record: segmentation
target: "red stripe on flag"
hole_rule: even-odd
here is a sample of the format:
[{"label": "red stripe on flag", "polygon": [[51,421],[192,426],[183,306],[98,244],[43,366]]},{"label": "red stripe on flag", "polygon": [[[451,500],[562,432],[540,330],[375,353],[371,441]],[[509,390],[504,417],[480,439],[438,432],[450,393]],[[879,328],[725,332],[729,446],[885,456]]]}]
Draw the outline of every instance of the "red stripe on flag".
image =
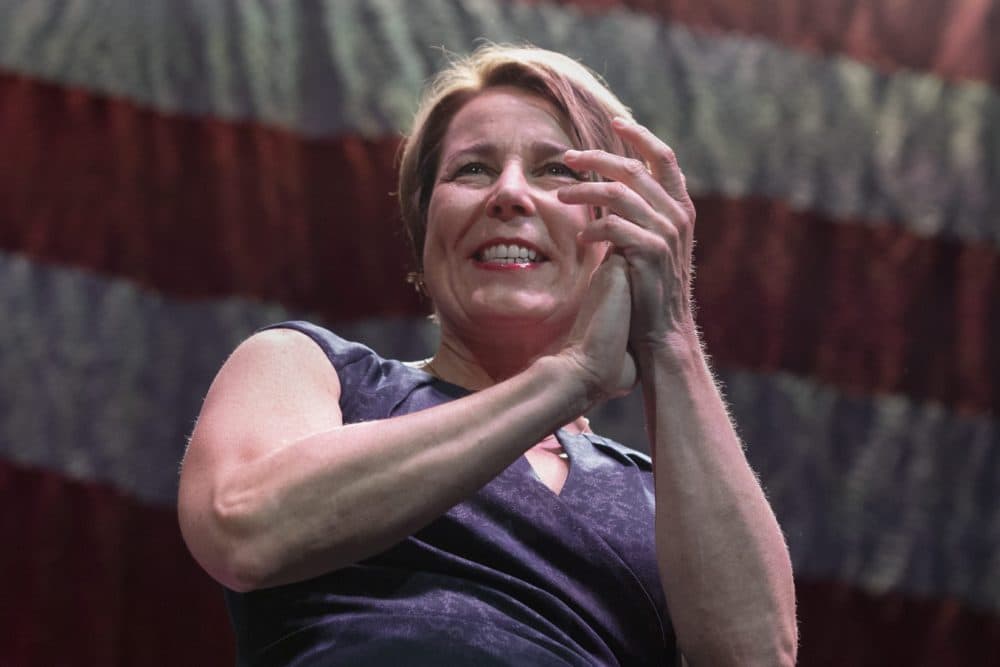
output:
[{"label": "red stripe on flag", "polygon": [[107,487],[71,481],[51,472],[31,470],[0,462],[0,523],[6,546],[0,550],[0,571],[5,572],[5,603],[0,606],[0,619],[5,639],[0,642],[0,665],[218,665],[234,663],[233,633],[224,606],[222,589],[200,570],[183,545],[174,508],[154,508],[137,503]]},{"label": "red stripe on flag", "polygon": [[[253,296],[316,312],[333,322],[365,317],[421,314],[423,307],[403,279],[407,257],[393,198],[395,138],[308,140],[281,130],[208,119],[170,117],[133,106],[10,76],[0,78],[0,133],[10,149],[0,156],[0,247],[46,260],[90,268],[185,298]],[[695,201],[699,209],[696,295],[709,351],[723,364],[751,370],[790,371],[859,392],[890,392],[943,402],[961,411],[980,412],[999,407],[1000,349],[991,343],[1000,337],[1000,252],[990,245],[921,238],[896,224],[859,220],[837,222],[766,199],[702,197]]]},{"label": "red stripe on flag", "polygon": [[783,203],[764,199],[696,199],[698,211],[696,296],[707,349],[719,363],[761,372],[782,371],[811,376],[849,391],[897,393],[944,402],[960,412],[983,412],[1000,408],[997,382],[1000,375],[1000,348],[992,342],[1000,338],[1000,254],[991,246],[917,237],[896,226],[863,224],[859,221],[833,222],[819,215],[794,211]]},{"label": "red stripe on flag", "polygon": [[287,305],[321,310],[338,318],[416,313],[421,306],[404,281],[409,254],[403,240],[392,176],[397,139],[365,140],[352,136],[307,142],[289,131],[212,119],[167,116],[118,101],[8,75],[0,77],[0,236],[0,248],[127,278],[173,295],[194,298],[242,295],[280,301]]},{"label": "red stripe on flag", "polygon": [[883,667],[889,665],[960,667],[989,664],[1000,652],[1000,616],[966,607],[958,600],[910,596],[898,593],[871,594],[838,582],[796,581],[800,634],[799,667]]},{"label": "red stripe on flag", "polygon": [[[907,2],[874,2],[870,0],[839,0],[835,2],[809,2],[801,0],[775,0],[768,2],[743,2],[739,0],[556,0],[557,4],[574,6],[585,12],[601,13],[624,8],[701,29],[738,32],[761,37],[798,49],[823,54],[842,54],[888,72],[903,69],[916,69],[934,73],[944,78],[981,80],[1000,87],[1000,53],[994,45],[1000,12],[996,3],[989,0],[911,0]],[[519,0],[531,4],[547,4],[553,0]]]}]

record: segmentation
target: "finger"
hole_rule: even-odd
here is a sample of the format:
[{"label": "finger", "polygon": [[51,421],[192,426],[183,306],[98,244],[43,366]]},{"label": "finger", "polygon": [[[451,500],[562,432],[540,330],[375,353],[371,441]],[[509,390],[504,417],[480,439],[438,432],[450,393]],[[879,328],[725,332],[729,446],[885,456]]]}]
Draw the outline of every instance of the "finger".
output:
[{"label": "finger", "polygon": [[619,117],[612,122],[613,128],[640,153],[649,165],[653,176],[676,201],[689,202],[690,198],[686,188],[686,180],[680,168],[674,151],[647,128],[635,122]]},{"label": "finger", "polygon": [[610,242],[616,250],[608,254],[608,258],[621,254],[627,257],[634,256],[638,254],[649,255],[664,254],[668,252],[667,243],[661,236],[638,226],[614,214],[610,214],[593,220],[579,233],[580,240],[586,242]]},{"label": "finger", "polygon": [[[576,184],[562,187],[556,192],[560,201],[569,204],[583,204],[602,207],[648,230],[656,227],[659,214],[651,207],[649,203],[628,186],[620,182],[582,182]],[[675,201],[669,205],[676,207]]]},{"label": "finger", "polygon": [[570,150],[565,153],[564,159],[568,166],[577,171],[592,171],[609,180],[625,183],[634,190],[654,208],[666,206],[670,199],[663,187],[653,176],[646,164],[641,160],[614,154],[601,150]]}]

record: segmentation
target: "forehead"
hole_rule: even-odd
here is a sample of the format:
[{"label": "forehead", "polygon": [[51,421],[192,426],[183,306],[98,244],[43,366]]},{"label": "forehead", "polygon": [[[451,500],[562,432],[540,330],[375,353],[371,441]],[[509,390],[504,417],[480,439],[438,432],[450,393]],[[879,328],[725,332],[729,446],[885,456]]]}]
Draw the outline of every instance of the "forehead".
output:
[{"label": "forehead", "polygon": [[552,103],[542,97],[517,88],[505,86],[487,89],[466,103],[454,116],[445,135],[443,147],[446,154],[454,150],[460,150],[463,146],[484,141],[504,145],[516,145],[542,140],[557,142],[570,146],[575,145],[568,134],[568,124]]}]

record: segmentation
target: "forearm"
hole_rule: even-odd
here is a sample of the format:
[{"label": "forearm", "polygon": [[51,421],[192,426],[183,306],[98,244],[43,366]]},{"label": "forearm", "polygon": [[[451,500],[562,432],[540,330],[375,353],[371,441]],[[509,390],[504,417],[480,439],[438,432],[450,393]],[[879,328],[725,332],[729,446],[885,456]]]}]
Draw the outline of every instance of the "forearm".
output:
[{"label": "forearm", "polygon": [[773,665],[794,663],[797,642],[793,583],[788,551],[774,515],[748,462],[696,339],[689,343],[645,355],[639,362],[653,456],[656,485],[656,543],[661,579],[682,650],[691,665]]},{"label": "forearm", "polygon": [[344,426],[304,438],[233,470],[221,487],[214,505],[231,542],[242,551],[239,578],[247,581],[244,587],[265,587],[308,578],[372,556],[413,533],[483,486],[541,438],[580,414],[589,406],[584,384],[565,371],[556,357],[545,357],[511,379],[464,398],[423,411],[390,419]]}]

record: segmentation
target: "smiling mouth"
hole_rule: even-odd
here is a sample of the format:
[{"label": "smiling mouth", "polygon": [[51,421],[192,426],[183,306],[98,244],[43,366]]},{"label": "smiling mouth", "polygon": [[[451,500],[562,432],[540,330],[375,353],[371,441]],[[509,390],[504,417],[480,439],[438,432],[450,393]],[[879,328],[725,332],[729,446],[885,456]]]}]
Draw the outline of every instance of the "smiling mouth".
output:
[{"label": "smiling mouth", "polygon": [[478,262],[500,266],[507,265],[519,265],[538,264],[548,261],[548,258],[531,248],[516,244],[495,244],[484,247],[475,253],[474,257]]}]

